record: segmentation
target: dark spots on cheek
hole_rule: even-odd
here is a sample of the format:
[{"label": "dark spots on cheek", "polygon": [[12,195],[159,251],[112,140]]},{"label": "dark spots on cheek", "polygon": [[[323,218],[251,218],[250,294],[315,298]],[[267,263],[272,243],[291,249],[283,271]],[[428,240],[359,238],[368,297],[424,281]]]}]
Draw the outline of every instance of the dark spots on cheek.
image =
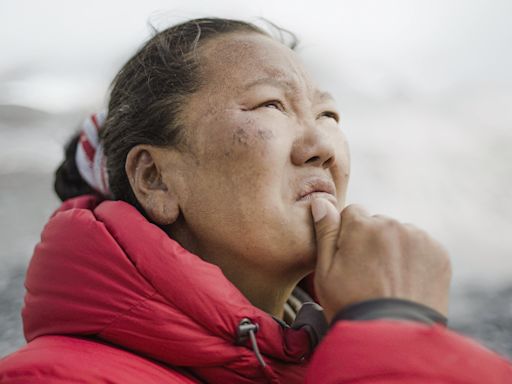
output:
[{"label": "dark spots on cheek", "polygon": [[268,129],[262,128],[253,129],[253,127],[239,127],[233,132],[233,136],[232,140],[233,144],[239,144],[243,146],[247,146],[255,144],[259,142],[265,142],[274,138],[275,136],[272,130]]},{"label": "dark spots on cheek", "polygon": [[242,127],[238,127],[233,133],[233,144],[239,144],[244,146],[248,146],[249,145],[251,140],[251,136],[247,131],[246,129]]},{"label": "dark spots on cheek", "polygon": [[224,153],[224,157],[228,158],[232,156],[232,151],[228,149],[229,150],[225,150]]},{"label": "dark spots on cheek", "polygon": [[237,148],[242,147],[246,150],[249,145],[250,138],[248,132],[242,127],[238,127],[232,132],[231,142],[226,144],[225,149],[224,147],[223,153],[224,157],[228,158],[232,158],[237,156]]},{"label": "dark spots on cheek", "polygon": [[273,139],[275,137],[274,132],[268,129],[264,129],[260,128],[257,132],[258,138],[265,141]]},{"label": "dark spots on cheek", "polygon": [[230,145],[223,151],[224,157],[239,157],[241,153],[253,152],[254,150],[265,152],[269,141],[276,137],[271,129],[255,126],[255,122],[251,120],[247,120],[242,124],[237,126],[232,132]]}]

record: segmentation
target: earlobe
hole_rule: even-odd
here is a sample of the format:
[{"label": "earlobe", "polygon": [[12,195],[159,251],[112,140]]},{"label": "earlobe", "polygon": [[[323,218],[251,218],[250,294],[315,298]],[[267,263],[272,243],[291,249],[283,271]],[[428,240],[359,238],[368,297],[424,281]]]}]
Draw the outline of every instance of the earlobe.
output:
[{"label": "earlobe", "polygon": [[150,220],[159,225],[168,225],[176,221],[179,215],[179,208],[178,199],[172,185],[167,185],[164,177],[162,171],[166,169],[165,156],[162,156],[161,149],[146,145],[140,145],[131,149],[127,156],[125,168],[132,190],[139,203],[145,211]]}]

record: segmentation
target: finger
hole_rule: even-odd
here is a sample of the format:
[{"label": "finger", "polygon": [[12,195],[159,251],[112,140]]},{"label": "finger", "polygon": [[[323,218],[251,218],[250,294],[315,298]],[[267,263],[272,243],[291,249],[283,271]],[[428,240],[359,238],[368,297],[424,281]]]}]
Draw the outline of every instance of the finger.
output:
[{"label": "finger", "polygon": [[342,210],[341,214],[342,218],[342,220],[347,221],[348,221],[354,218],[369,218],[370,216],[369,212],[361,205],[357,204],[350,204]]},{"label": "finger", "polygon": [[340,224],[340,215],[335,207],[325,199],[319,198],[312,201],[311,206],[311,210],[314,222],[316,236],[317,254],[317,268],[320,273],[326,273],[330,268],[336,249],[337,239],[339,234]]},{"label": "finger", "polygon": [[370,213],[361,205],[356,204],[352,204],[345,207],[340,214],[341,218],[341,223],[340,233],[338,237],[337,246],[341,247],[343,242],[344,234],[345,229],[353,228],[354,224],[359,223],[367,223],[370,218]]}]

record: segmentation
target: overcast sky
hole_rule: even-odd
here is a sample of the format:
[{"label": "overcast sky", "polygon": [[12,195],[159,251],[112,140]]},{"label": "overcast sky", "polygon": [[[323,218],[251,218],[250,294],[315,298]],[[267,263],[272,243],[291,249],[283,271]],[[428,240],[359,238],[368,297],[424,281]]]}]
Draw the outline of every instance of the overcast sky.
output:
[{"label": "overcast sky", "polygon": [[339,81],[335,88],[352,87],[367,94],[386,95],[391,88],[404,87],[413,92],[443,92],[467,83],[485,83],[487,87],[502,87],[503,83],[512,84],[512,27],[512,2],[507,0],[400,0],[234,1],[225,0],[209,1],[156,1],[114,1],[90,0],[86,2],[47,0],[1,0],[0,5],[0,103],[17,103],[54,111],[67,110],[98,102],[98,96],[105,93],[109,82],[118,67],[149,36],[148,21],[161,27],[187,18],[210,15],[254,20],[261,15],[297,33],[302,41],[301,51],[306,61],[326,69],[329,77],[318,81],[332,81],[334,71]]}]

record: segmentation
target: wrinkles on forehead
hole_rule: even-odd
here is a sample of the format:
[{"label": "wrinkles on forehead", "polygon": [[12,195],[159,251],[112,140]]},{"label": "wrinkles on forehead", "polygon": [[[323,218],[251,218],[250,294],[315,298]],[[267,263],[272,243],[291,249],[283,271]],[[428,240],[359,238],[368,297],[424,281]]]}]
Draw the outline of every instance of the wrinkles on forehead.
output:
[{"label": "wrinkles on forehead", "polygon": [[[285,75],[273,77],[269,76],[260,77],[256,80],[251,82],[247,84],[242,88],[245,90],[249,90],[256,86],[262,85],[266,85],[281,89],[289,93],[293,93],[297,94],[301,92],[301,91],[294,82],[287,80]],[[326,101],[333,101],[334,99],[332,95],[328,92],[321,91],[317,89],[314,89],[314,96],[319,102]]]},{"label": "wrinkles on forehead", "polygon": [[306,92],[310,94],[315,92],[312,82],[295,53],[291,49],[267,36],[251,33],[253,34],[233,34],[221,37],[208,42],[201,49],[201,69],[203,86],[218,97],[245,91],[250,84],[262,79],[273,79],[286,85],[294,92]]}]

